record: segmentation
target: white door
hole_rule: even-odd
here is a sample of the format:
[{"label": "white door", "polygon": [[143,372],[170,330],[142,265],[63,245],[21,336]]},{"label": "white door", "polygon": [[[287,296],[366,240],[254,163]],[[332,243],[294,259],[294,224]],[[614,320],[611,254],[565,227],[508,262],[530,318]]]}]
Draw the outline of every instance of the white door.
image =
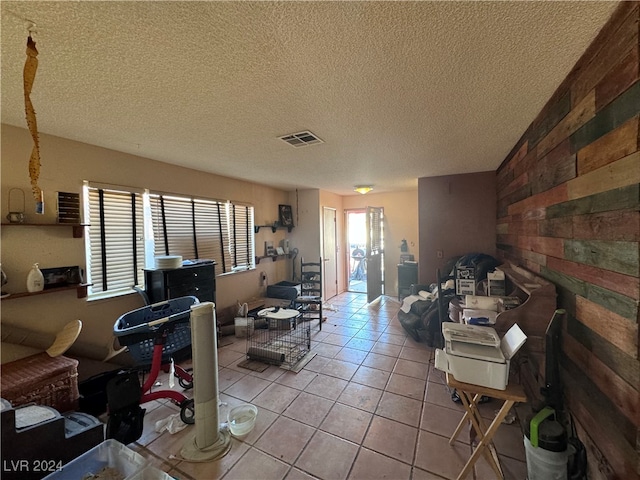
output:
[{"label": "white door", "polygon": [[367,215],[366,219],[367,231],[367,249],[366,253],[367,267],[367,298],[368,304],[372,302],[384,293],[384,270],[383,265],[384,251],[383,228],[383,209],[379,207],[367,207]]},{"label": "white door", "polygon": [[328,207],[323,207],[323,278],[324,282],[323,289],[323,299],[326,300],[338,295],[337,270],[337,250],[336,227],[336,210]]}]

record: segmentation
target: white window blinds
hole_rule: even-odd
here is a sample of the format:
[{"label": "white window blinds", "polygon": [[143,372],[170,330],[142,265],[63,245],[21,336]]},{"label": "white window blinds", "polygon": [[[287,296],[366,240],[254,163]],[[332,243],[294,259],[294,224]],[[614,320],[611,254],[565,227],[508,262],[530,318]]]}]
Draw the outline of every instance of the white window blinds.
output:
[{"label": "white window blinds", "polygon": [[92,294],[107,292],[119,293],[131,291],[132,287],[143,283],[144,256],[144,221],[142,195],[138,193],[88,187],[88,196],[89,242],[88,280],[93,284],[89,289]]},{"label": "white window blinds", "polygon": [[216,261],[220,272],[224,273],[244,268],[252,268],[254,263],[253,207],[223,202],[165,195],[151,194],[150,199],[151,213],[155,245],[155,255],[180,255],[185,259],[211,259]]}]

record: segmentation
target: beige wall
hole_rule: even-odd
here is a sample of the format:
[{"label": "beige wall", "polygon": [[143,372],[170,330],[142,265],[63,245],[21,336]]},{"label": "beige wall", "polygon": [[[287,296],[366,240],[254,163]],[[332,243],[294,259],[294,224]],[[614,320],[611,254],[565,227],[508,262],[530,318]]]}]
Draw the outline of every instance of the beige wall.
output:
[{"label": "beige wall", "polygon": [[[420,262],[418,247],[419,240],[418,235],[419,228],[418,223],[418,194],[417,190],[388,193],[371,193],[364,195],[356,195],[343,197],[343,210],[362,209],[368,206],[384,208],[384,234],[385,256],[384,262],[385,276],[385,294],[392,296],[397,296],[397,265],[399,261],[401,240],[406,238],[410,253],[415,254],[415,260]],[[345,233],[343,228],[342,244],[346,245]]]},{"label": "beige wall", "polygon": [[[483,253],[495,256],[496,244],[496,172],[475,173],[435,177],[419,178],[420,254],[422,261],[419,267],[420,283],[433,283],[436,279],[436,270],[442,267],[449,258],[475,252]],[[442,251],[442,259],[437,256],[437,251]]]},{"label": "beige wall", "polygon": [[[8,212],[8,192],[10,188],[21,188],[25,193],[28,222],[56,223],[56,191],[81,192],[83,180],[119,185],[150,188],[155,190],[251,203],[255,208],[256,223],[273,223],[278,217],[278,204],[288,203],[290,193],[236,179],[222,177],[47,135],[40,135],[42,163],[39,185],[45,191],[45,216],[35,216],[27,168],[32,144],[27,130],[2,124],[1,161],[1,213],[3,221]],[[3,300],[1,318],[3,324],[11,324],[46,332],[54,332],[71,319],[80,319],[85,324],[77,345],[97,359],[109,351],[113,337],[113,324],[120,315],[144,305],[137,294],[101,301],[78,300],[74,291]],[[5,291],[17,293],[26,290],[25,281],[32,263],[39,261],[41,268],[77,265],[85,268],[84,240],[72,238],[71,228],[62,227],[50,228],[19,226],[2,226],[2,267],[10,279]],[[265,289],[260,286],[259,273],[265,271],[271,284],[290,276],[291,264],[289,260],[261,261],[256,270],[218,277],[217,286],[217,308],[219,313],[239,301],[262,295]],[[269,229],[262,229],[256,236],[256,254],[261,256],[265,240],[273,239],[276,244],[287,234],[285,229],[274,233]]]}]

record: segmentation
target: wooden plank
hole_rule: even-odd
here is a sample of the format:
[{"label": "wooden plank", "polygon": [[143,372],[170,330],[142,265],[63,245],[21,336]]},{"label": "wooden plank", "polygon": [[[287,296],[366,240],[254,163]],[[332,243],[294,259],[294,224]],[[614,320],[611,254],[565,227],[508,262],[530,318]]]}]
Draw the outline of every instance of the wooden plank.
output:
[{"label": "wooden plank", "polygon": [[582,280],[552,269],[549,265],[555,259],[550,257],[547,261],[547,267],[542,269],[541,275],[545,278],[553,282],[557,286],[562,287],[574,294],[586,297],[588,293],[588,284]]},{"label": "wooden plank", "polygon": [[634,359],[638,359],[638,324],[630,321],[592,302],[581,296],[576,296],[576,319],[585,325],[606,340]]},{"label": "wooden plank", "polygon": [[562,351],[584,372],[589,372],[589,379],[597,386],[599,390],[606,393],[609,399],[628,420],[635,425],[640,427],[640,392],[621,378],[612,370],[579,342],[569,335],[563,335],[562,340]]},{"label": "wooden plank", "polygon": [[541,208],[545,208],[569,200],[568,193],[568,182],[541,193],[540,193],[519,201],[509,206],[507,210],[509,215],[525,214],[525,212]]},{"label": "wooden plank", "polygon": [[[589,406],[592,411],[601,411],[601,418],[614,425],[618,433],[618,439],[630,446],[635,444],[636,434],[637,428],[634,422],[629,421],[625,415],[620,411],[606,394],[607,390],[602,391],[594,384],[588,371],[582,371],[568,356],[563,355],[561,361],[561,370],[571,375],[573,382],[573,388],[577,389],[577,393],[589,400]],[[564,375],[561,380],[565,380]]]},{"label": "wooden plank", "polygon": [[584,197],[616,188],[619,188],[634,184],[640,183],[640,151],[578,177],[566,183],[567,189],[568,200]]},{"label": "wooden plank", "polygon": [[624,123],[636,115],[640,112],[640,81],[636,83],[603,108],[592,118],[573,133],[571,135],[572,151],[576,152]]},{"label": "wooden plank", "polygon": [[[568,406],[576,420],[580,422],[598,450],[602,452],[605,462],[599,462],[597,469],[608,479],[632,479],[637,477],[634,465],[637,461],[637,454],[631,444],[621,435],[620,426],[610,418],[608,410],[600,410],[604,407],[600,403],[593,401],[589,394],[576,380],[576,369],[562,372],[562,378],[565,385],[565,392],[568,402]],[[590,471],[589,477],[593,478],[594,472]]]},{"label": "wooden plank", "polygon": [[574,82],[571,89],[574,102],[578,102],[589,94],[596,86],[619,62],[622,54],[626,54],[633,45],[637,45],[638,41],[638,14],[629,14],[624,20],[618,29],[601,43],[599,51],[593,56],[587,68],[583,69]]},{"label": "wooden plank", "polygon": [[[569,114],[571,110],[571,93],[568,89],[553,103],[548,103],[540,113],[534,122],[528,135],[529,145],[537,145],[540,140],[546,136],[553,128],[557,126],[559,122]],[[554,102],[554,97],[549,101]]]},{"label": "wooden plank", "polygon": [[609,270],[627,275],[638,276],[639,270],[639,255],[637,242],[623,242],[588,240],[564,240],[564,256],[555,256],[576,262],[594,266],[604,269]]},{"label": "wooden plank", "polygon": [[496,234],[507,234],[509,230],[509,223],[497,223],[496,228]]},{"label": "wooden plank", "polygon": [[540,158],[545,155],[562,141],[577,131],[590,120],[595,117],[595,90],[593,90],[582,99],[582,101],[573,108],[570,113],[565,116],[537,145],[537,156]]},{"label": "wooden plank", "polygon": [[528,173],[525,172],[512,180],[510,183],[503,188],[498,187],[498,198],[500,199],[512,194],[523,187],[527,185],[529,181]]},{"label": "wooden plank", "polygon": [[640,362],[625,353],[604,339],[599,335],[577,320],[572,316],[567,316],[567,332],[583,345],[624,380],[631,385],[640,385]]},{"label": "wooden plank", "polygon": [[539,222],[539,234],[542,236],[564,238],[573,238],[573,223],[571,217],[559,217],[561,218],[546,219]]},{"label": "wooden plank", "polygon": [[578,215],[619,210],[633,209],[638,210],[640,207],[640,185],[636,183],[630,185],[587,196],[550,206],[545,209],[545,218],[556,218],[566,216]]},{"label": "wooden plank", "polygon": [[529,245],[531,250],[538,253],[559,258],[564,258],[564,250],[565,252],[564,242],[562,239],[547,237],[530,237]]},{"label": "wooden plank", "polygon": [[[563,142],[551,152],[537,163],[529,175],[532,183],[532,194],[540,193],[576,177],[576,154],[569,154],[569,140]],[[560,148],[565,151],[566,146],[566,155],[562,156],[558,155],[554,155],[554,152]]]},{"label": "wooden plank", "polygon": [[548,257],[546,255],[531,251],[527,250],[528,251],[522,251],[522,257],[528,265],[534,264],[536,267],[529,267],[529,269],[533,269],[536,273],[540,273],[540,267],[546,265]]},{"label": "wooden plank", "polygon": [[635,152],[638,150],[638,132],[639,116],[636,116],[626,122],[619,127],[593,142],[579,151],[577,155],[577,167],[578,175],[582,175],[606,165]]},{"label": "wooden plank", "polygon": [[[637,277],[626,275],[592,266],[574,262],[568,260],[555,258],[549,258],[547,262],[547,266],[550,271],[555,271],[570,277],[574,277],[585,282],[602,287],[633,299],[637,301],[640,300],[640,281]],[[549,278],[547,273],[543,272],[544,278]]]},{"label": "wooden plank", "polygon": [[602,287],[595,285],[587,284],[587,293],[585,297],[591,301],[622,317],[629,319],[633,323],[637,323],[638,319],[638,301],[626,296]]},{"label": "wooden plank", "polygon": [[639,49],[636,43],[628,53],[602,80],[596,87],[596,113],[603,108],[640,78],[639,71]]},{"label": "wooden plank", "polygon": [[640,239],[640,212],[636,211],[618,211],[579,215],[572,217],[572,238],[577,239],[589,239],[611,241],[627,241],[638,242]]},{"label": "wooden plank", "polygon": [[535,164],[537,160],[537,145],[526,154],[514,167],[514,175],[516,178],[530,171]]},{"label": "wooden plank", "polygon": [[508,233],[511,234],[527,236],[538,236],[538,223],[535,221],[514,221],[509,224]]}]

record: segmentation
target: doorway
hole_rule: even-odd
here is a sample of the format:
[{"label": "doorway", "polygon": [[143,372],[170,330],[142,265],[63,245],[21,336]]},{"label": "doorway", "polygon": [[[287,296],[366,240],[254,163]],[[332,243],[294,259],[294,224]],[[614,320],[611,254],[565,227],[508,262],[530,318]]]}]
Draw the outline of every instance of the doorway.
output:
[{"label": "doorway", "polygon": [[338,294],[337,269],[337,259],[336,216],[336,210],[332,208],[323,207],[323,264],[323,298],[326,300],[332,298]]},{"label": "doorway", "polygon": [[348,292],[367,293],[367,269],[366,248],[367,238],[366,215],[366,209],[360,210],[350,210],[346,212],[347,234],[347,242],[348,248],[346,253],[348,257],[346,265],[348,265]]}]

